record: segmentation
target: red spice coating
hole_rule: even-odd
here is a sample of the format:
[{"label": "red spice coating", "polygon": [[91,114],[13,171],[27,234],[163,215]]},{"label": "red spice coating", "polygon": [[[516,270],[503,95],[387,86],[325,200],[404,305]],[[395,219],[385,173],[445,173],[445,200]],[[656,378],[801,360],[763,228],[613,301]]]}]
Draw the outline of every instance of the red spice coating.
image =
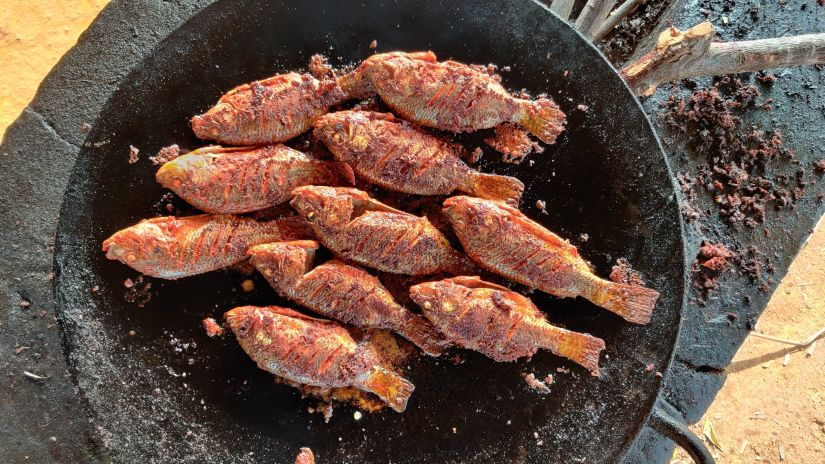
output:
[{"label": "red spice coating", "polygon": [[335,322],[312,318],[290,309],[275,306],[263,307],[244,306],[236,308],[226,313],[226,320],[242,348],[262,369],[296,383],[326,388],[354,387],[376,394],[397,411],[402,412],[415,386],[390,369],[389,364],[381,358],[378,347],[372,344],[369,339],[357,343],[346,328]]},{"label": "red spice coating", "polygon": [[529,219],[518,210],[502,203],[458,195],[445,201],[444,210],[466,253],[477,263],[486,269],[525,285],[562,297],[582,297],[621,316],[629,321],[642,324],[649,323],[659,293],[653,290],[638,286],[616,283],[599,278],[591,270],[587,262],[580,257],[576,248],[550,231]]},{"label": "red spice coating", "polygon": [[355,71],[340,78],[339,85],[352,98],[362,98],[377,94],[397,114],[420,125],[455,132],[467,132],[494,127],[505,122],[517,123],[546,143],[553,143],[564,127],[565,115],[556,104],[546,98],[535,100],[519,99],[509,94],[500,83],[500,77],[493,72],[483,72],[479,66],[468,65],[452,61],[438,62],[433,52],[393,52],[370,56]]},{"label": "red spice coating", "polygon": [[458,145],[444,140],[390,114],[362,111],[342,111],[321,116],[315,123],[314,135],[323,142],[338,160],[348,163],[358,175],[377,185],[391,190],[420,195],[447,195],[457,190],[481,197],[495,199],[517,205],[525,186],[514,177],[483,174],[469,167],[462,161],[463,149]]},{"label": "red spice coating", "polygon": [[466,272],[474,268],[469,260],[451,246],[445,236],[432,225],[427,218],[417,216],[394,209],[369,197],[367,193],[353,188],[308,186],[295,189],[290,203],[300,215],[309,221],[319,241],[343,259],[386,272],[410,275],[419,275],[440,273],[457,274]]}]

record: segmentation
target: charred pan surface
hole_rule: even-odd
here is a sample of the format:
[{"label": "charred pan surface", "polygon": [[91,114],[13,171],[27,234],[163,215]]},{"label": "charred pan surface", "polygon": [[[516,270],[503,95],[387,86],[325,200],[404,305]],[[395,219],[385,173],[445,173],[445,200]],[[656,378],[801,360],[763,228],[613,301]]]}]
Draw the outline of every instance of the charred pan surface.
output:
[{"label": "charred pan surface", "polygon": [[328,111],[331,106],[340,102],[346,97],[334,80],[319,80],[308,74],[287,73],[237,87],[221,97],[216,105],[203,114],[192,118],[192,128],[199,138],[231,145],[260,145],[284,142],[308,130],[315,119]]},{"label": "charred pan surface", "polygon": [[461,160],[463,148],[440,138],[404,121],[395,118],[392,114],[363,111],[343,111],[324,115],[315,122],[314,135],[323,142],[338,160],[348,163],[359,175],[380,186],[391,190],[420,195],[447,195],[457,190],[481,197],[495,199],[517,205],[525,186],[519,180],[512,177],[483,174],[469,167]]},{"label": "charred pan surface", "polygon": [[458,195],[444,202],[445,211],[464,249],[473,260],[486,269],[515,281],[557,296],[574,297],[581,296],[631,322],[645,324],[650,321],[659,292],[643,287],[607,281],[596,276],[574,246],[528,218],[518,210],[501,203]]},{"label": "charred pan surface", "polygon": [[467,65],[452,61],[438,62],[434,52],[392,53],[374,55],[367,59],[352,73],[342,76],[339,80],[341,87],[350,97],[357,98],[377,94],[395,112],[403,117],[420,125],[455,132],[467,132],[494,127],[505,122],[517,123],[547,144],[554,143],[557,137],[563,131],[566,116],[553,101],[547,98],[540,98],[536,100],[518,99],[507,92],[501,84],[500,76],[487,72],[484,67]]},{"label": "charred pan surface", "polygon": [[452,248],[445,236],[432,225],[427,218],[417,216],[394,209],[369,197],[367,193],[353,188],[308,186],[296,189],[291,204],[298,214],[307,219],[320,242],[344,259],[385,272],[410,275],[421,275],[438,273],[459,274],[471,270],[473,266],[465,256]]},{"label": "charred pan surface", "polygon": [[396,411],[402,412],[414,388],[412,384],[391,370],[382,359],[376,348],[367,341],[357,342],[344,327],[335,322],[312,318],[290,309],[275,306],[263,307],[244,306],[233,309],[226,314],[226,320],[241,346],[260,368],[291,381],[306,385],[327,388],[355,387],[376,394]]},{"label": "charred pan surface", "polygon": [[480,352],[497,361],[514,361],[522,357],[530,357],[541,348],[549,349],[555,354],[568,358],[590,370],[593,375],[599,376],[599,354],[605,347],[604,341],[592,336],[569,331],[549,324],[531,300],[502,286],[483,281],[477,277],[457,277],[440,281],[421,283],[410,288],[410,297],[423,309],[424,313],[450,341],[460,346]]},{"label": "charred pan surface", "polygon": [[417,345],[428,354],[438,355],[446,344],[430,322],[398,304],[378,279],[363,270],[337,260],[330,261],[313,268],[314,255],[319,246],[317,242],[310,240],[260,245],[249,249],[250,260],[279,294],[317,313],[336,320],[364,328],[380,328],[395,331]]},{"label": "charred pan surface", "polygon": [[119,231],[103,242],[103,250],[109,259],[118,260],[144,274],[159,278],[176,279],[212,271],[232,265],[244,259],[248,248],[254,245],[284,240],[296,240],[310,238],[312,233],[304,220],[296,216],[271,221],[259,222],[252,219],[230,215],[214,215],[205,214],[185,217],[168,216],[144,220],[135,225]]},{"label": "charred pan surface", "polygon": [[279,205],[289,200],[293,189],[303,185],[331,185],[354,186],[354,176],[347,163],[318,159],[282,145],[271,145],[257,148],[203,147],[166,163],[157,171],[156,180],[163,186],[170,189],[196,208],[211,213],[244,213]]}]

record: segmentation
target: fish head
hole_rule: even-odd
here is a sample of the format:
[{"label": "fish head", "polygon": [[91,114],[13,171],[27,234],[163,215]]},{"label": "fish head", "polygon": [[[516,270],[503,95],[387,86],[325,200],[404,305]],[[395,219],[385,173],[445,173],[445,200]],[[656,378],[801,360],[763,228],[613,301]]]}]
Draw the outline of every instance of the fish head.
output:
[{"label": "fish head", "polygon": [[215,140],[229,135],[238,134],[242,132],[244,128],[238,111],[229,101],[222,101],[203,114],[194,116],[191,121],[193,130],[198,138]]},{"label": "fish head", "polygon": [[444,297],[441,287],[438,282],[423,282],[410,287],[409,292],[410,297],[423,311],[427,315],[438,308],[439,308]]},{"label": "fish head", "polygon": [[[170,261],[176,260],[178,255],[174,240],[170,240],[166,231],[159,225],[157,220],[145,220],[133,226],[119,231],[103,242],[103,249],[108,259],[117,260],[147,275],[156,275],[158,270],[169,267]],[[175,218],[158,218],[162,220]]]},{"label": "fish head", "polygon": [[347,191],[355,189],[320,186],[303,186],[293,190],[290,204],[296,211],[300,215],[312,225],[332,230],[339,230],[349,223],[354,209],[353,200]]},{"label": "fish head", "polygon": [[206,168],[208,164],[204,156],[198,154],[193,152],[179,157],[162,165],[156,174],[156,179],[162,186],[180,194],[181,193],[185,194],[190,186],[196,184],[205,179],[199,179],[202,175],[210,172]]},{"label": "fish head", "polygon": [[250,306],[241,306],[233,309],[225,313],[224,317],[228,325],[237,338],[241,339],[245,337],[257,326],[261,325],[263,321],[263,315],[258,307]]},{"label": "fish head", "polygon": [[342,112],[329,113],[315,120],[313,134],[315,138],[322,141],[340,160],[345,162],[354,161],[355,155],[368,149],[370,138],[370,125],[368,115],[361,111],[340,111]]}]

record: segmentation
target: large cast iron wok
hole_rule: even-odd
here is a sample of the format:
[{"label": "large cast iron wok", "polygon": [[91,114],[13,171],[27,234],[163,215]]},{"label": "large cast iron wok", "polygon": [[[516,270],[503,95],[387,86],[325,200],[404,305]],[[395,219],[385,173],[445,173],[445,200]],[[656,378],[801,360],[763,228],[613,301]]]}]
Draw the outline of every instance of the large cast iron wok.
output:
[{"label": "large cast iron wok", "polygon": [[[532,462],[618,462],[645,426],[652,426],[688,446],[697,458],[711,460],[699,443],[655,404],[663,380],[656,372],[667,372],[678,333],[684,301],[685,267],[682,229],[672,179],[659,142],[639,104],[608,62],[579,34],[537,2],[525,1],[282,1],[218,1],[197,14],[161,44],[119,87],[93,125],[76,164],[62,206],[56,252],[56,292],[69,363],[108,453],[117,462],[290,462],[301,446],[311,446],[322,463]],[[575,243],[603,276],[618,257],[627,258],[662,295],[649,326],[632,325],[582,300],[560,300],[535,292],[534,301],[558,324],[604,338],[608,347],[602,359],[602,378],[596,379],[580,368],[542,351],[529,362],[501,364],[465,351],[463,364],[427,359],[411,364],[409,376],[417,387],[406,413],[382,412],[354,420],[352,408],[340,406],[329,423],[306,409],[314,403],[286,385],[277,385],[248,359],[231,338],[207,339],[199,322],[241,304],[283,304],[261,279],[251,294],[238,289],[245,276],[231,272],[218,272],[171,282],[150,279],[152,298],[142,307],[124,300],[124,279],[137,277],[128,267],[106,260],[99,245],[110,233],[157,213],[163,189],[154,182],[154,168],[145,158],[133,165],[126,163],[130,143],[146,154],[173,143],[195,148],[199,143],[190,132],[189,117],[210,107],[223,92],[238,84],[304,66],[312,53],[325,52],[335,64],[353,63],[368,56],[374,38],[380,51],[430,49],[444,59],[512,67],[503,77],[508,88],[549,93],[569,115],[568,130],[531,163],[504,165],[488,150],[482,169],[518,176],[528,185],[522,207],[528,215]],[[526,387],[522,373],[556,376],[549,395],[539,395]],[[539,198],[547,203],[547,215],[534,206]],[[461,139],[476,144],[486,133]]]}]

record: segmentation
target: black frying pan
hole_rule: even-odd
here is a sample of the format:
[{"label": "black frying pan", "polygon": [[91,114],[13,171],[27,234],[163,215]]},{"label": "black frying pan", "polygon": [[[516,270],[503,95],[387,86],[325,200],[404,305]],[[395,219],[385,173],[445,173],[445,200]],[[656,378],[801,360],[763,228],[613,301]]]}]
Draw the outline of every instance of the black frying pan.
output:
[{"label": "black frying pan", "polygon": [[[301,445],[313,448],[321,463],[446,462],[613,462],[620,461],[649,419],[662,381],[654,372],[667,372],[679,327],[685,283],[682,228],[668,167],[657,139],[636,99],[597,50],[539,3],[516,0],[484,3],[467,0],[412,2],[301,1],[217,1],[165,40],[114,94],[96,122],[77,161],[62,208],[56,255],[56,288],[70,364],[109,454],[117,462],[291,462]],[[529,362],[500,363],[463,351],[464,364],[426,359],[411,365],[408,375],[417,387],[406,413],[382,412],[354,421],[351,407],[340,406],[329,423],[306,409],[314,403],[255,367],[231,338],[207,339],[199,322],[241,304],[283,304],[260,278],[253,277],[257,291],[247,294],[238,289],[244,275],[218,272],[171,282],[150,279],[152,298],[143,307],[124,301],[123,281],[136,273],[104,257],[99,245],[110,233],[159,212],[156,203],[164,192],[154,181],[154,169],[144,155],[172,143],[197,147],[187,120],[212,105],[223,92],[237,84],[305,66],[311,53],[326,52],[335,64],[353,63],[369,55],[371,40],[378,40],[378,51],[431,49],[441,58],[512,67],[503,77],[507,87],[549,93],[569,115],[568,130],[530,164],[504,165],[488,149],[482,170],[518,176],[527,186],[522,208],[528,215],[575,243],[603,276],[617,258],[626,257],[662,295],[650,326],[635,326],[582,300],[560,300],[535,292],[534,301],[558,324],[604,338],[608,347],[602,359],[602,378],[594,379],[585,370],[542,351]],[[521,376],[525,371],[557,378],[550,394],[543,396],[529,390]],[[674,437],[681,432],[658,411],[652,425]],[[145,158],[133,166],[126,163],[129,144],[140,147]],[[534,206],[539,198],[548,204],[546,216]],[[474,145],[487,133],[461,138]]]}]

